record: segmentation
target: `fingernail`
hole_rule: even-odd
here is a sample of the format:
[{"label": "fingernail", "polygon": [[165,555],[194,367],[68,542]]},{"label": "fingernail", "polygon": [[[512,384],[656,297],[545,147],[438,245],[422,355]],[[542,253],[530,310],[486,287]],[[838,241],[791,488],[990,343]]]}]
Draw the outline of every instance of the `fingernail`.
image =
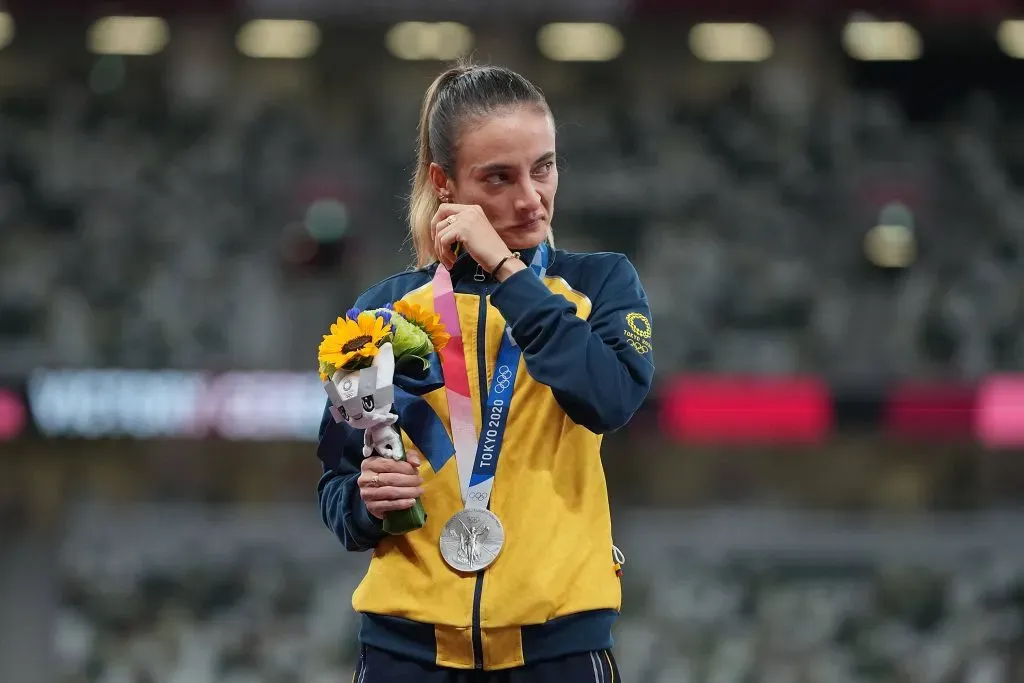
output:
[{"label": "fingernail", "polygon": [[417,490],[417,496],[421,496],[424,492],[423,488],[422,487],[418,487]]}]

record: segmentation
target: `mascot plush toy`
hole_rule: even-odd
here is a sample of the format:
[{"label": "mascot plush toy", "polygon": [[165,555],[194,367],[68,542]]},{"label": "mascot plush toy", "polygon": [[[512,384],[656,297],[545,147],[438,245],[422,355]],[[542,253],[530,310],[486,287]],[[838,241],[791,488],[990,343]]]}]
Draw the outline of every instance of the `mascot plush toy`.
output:
[{"label": "mascot plush toy", "polygon": [[394,389],[393,382],[395,363],[392,344],[388,342],[381,345],[370,367],[349,372],[337,371],[332,378],[323,384],[331,402],[330,411],[336,422],[344,421],[354,428],[364,430],[363,457],[370,457],[373,453],[399,461],[406,459],[404,445],[395,424],[399,417],[390,411],[394,401]]}]

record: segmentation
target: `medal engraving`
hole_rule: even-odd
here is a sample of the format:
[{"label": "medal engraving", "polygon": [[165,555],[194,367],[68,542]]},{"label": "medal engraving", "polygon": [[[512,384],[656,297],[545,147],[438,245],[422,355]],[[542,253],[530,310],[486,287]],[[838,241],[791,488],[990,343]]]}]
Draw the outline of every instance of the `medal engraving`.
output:
[{"label": "medal engraving", "polygon": [[503,547],[504,541],[504,529],[498,517],[488,510],[468,508],[459,512],[449,519],[442,531],[440,542],[441,553],[446,562],[455,570],[463,572],[474,572],[482,570],[494,562]]}]

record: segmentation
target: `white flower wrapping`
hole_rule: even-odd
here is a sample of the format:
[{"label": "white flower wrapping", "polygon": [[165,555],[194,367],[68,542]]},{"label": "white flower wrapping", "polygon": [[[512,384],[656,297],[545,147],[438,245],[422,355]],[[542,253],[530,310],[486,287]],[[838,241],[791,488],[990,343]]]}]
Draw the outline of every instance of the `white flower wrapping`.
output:
[{"label": "white flower wrapping", "polygon": [[336,422],[346,422],[354,428],[364,430],[363,456],[368,457],[374,453],[398,461],[405,460],[406,455],[401,436],[395,425],[398,418],[391,411],[394,400],[394,388],[393,384],[395,365],[394,351],[391,342],[382,344],[370,367],[348,372],[339,370],[323,385],[331,403],[330,411]]}]

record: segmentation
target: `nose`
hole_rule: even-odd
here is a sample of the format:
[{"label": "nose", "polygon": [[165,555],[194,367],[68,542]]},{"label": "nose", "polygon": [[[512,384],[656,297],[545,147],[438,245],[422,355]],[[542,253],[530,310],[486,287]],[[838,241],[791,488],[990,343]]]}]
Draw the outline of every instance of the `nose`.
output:
[{"label": "nose", "polygon": [[542,196],[539,190],[531,178],[523,181],[520,185],[520,191],[516,199],[515,206],[516,210],[524,212],[537,210],[542,207]]}]

